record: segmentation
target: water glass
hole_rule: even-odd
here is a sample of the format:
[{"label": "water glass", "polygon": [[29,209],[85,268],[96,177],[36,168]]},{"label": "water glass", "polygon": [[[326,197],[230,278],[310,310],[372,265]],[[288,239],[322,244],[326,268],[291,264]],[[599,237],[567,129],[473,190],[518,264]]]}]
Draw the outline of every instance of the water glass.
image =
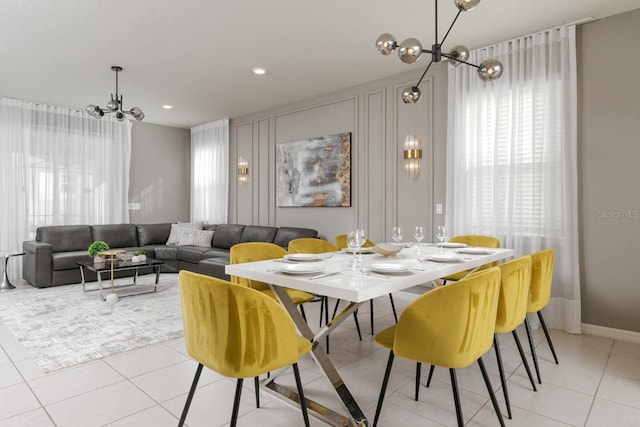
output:
[{"label": "water glass", "polygon": [[354,257],[353,258],[352,269],[357,269],[358,265],[358,253],[360,249],[366,240],[364,230],[356,229],[349,232],[347,236],[347,244],[349,248],[353,253]]},{"label": "water glass", "polygon": [[436,230],[436,236],[440,242],[440,250],[442,253],[443,247],[443,243],[447,236],[447,234],[445,226],[438,226]]},{"label": "water glass", "polygon": [[402,241],[403,237],[403,231],[402,227],[398,226],[394,226],[392,229],[392,238],[393,240],[396,244],[397,245]]},{"label": "water glass", "polygon": [[418,251],[418,255],[420,255],[420,242],[424,239],[425,235],[425,227],[423,226],[416,226],[414,230],[414,237],[417,242]]}]

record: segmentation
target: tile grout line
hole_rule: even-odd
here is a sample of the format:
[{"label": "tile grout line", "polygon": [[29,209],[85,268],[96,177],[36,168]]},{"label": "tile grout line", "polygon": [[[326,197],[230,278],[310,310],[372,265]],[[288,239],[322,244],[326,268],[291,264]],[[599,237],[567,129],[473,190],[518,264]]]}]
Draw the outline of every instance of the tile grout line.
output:
[{"label": "tile grout line", "polygon": [[584,425],[585,427],[588,425],[590,417],[598,395],[598,392],[605,374],[605,372],[610,360],[616,340],[613,338],[611,346],[609,350],[606,362],[603,367],[602,372],[592,399],[591,404],[587,413],[587,417],[586,417]]}]

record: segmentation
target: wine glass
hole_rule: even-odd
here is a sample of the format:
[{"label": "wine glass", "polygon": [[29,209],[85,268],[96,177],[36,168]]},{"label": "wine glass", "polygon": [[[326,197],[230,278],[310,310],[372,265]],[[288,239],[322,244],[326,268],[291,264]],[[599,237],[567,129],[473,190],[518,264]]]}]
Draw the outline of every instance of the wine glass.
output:
[{"label": "wine glass", "polygon": [[356,229],[349,232],[347,236],[347,244],[349,248],[353,253],[354,257],[353,258],[352,269],[357,269],[358,265],[358,253],[360,249],[366,240],[364,230]]},{"label": "wine glass", "polygon": [[418,251],[418,255],[420,255],[420,242],[424,239],[425,235],[425,227],[423,226],[416,226],[414,230],[414,237],[417,242]]},{"label": "wine glass", "polygon": [[436,236],[440,242],[440,252],[442,252],[443,248],[443,243],[447,236],[447,234],[445,226],[437,226],[436,232]]},{"label": "wine glass", "polygon": [[399,245],[403,238],[403,231],[402,227],[398,226],[394,226],[392,229],[392,238],[396,245]]}]

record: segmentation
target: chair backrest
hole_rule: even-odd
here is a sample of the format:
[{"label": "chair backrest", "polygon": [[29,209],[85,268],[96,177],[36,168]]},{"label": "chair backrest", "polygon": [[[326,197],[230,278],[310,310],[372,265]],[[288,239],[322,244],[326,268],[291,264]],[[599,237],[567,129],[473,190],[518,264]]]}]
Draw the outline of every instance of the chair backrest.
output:
[{"label": "chair backrest", "polygon": [[532,261],[531,280],[529,292],[529,299],[527,311],[531,313],[539,311],[549,303],[552,283],[552,279],[554,264],[554,254],[555,252],[553,248],[549,248],[531,254]]},{"label": "chair backrest", "polygon": [[[347,234],[342,234],[335,237],[335,247],[339,250],[343,249],[348,247],[347,238]],[[375,246],[375,244],[369,240],[367,239],[363,245],[362,247],[371,247]]]},{"label": "chair backrest", "polygon": [[[264,242],[248,242],[234,245],[230,250],[230,264],[236,264],[250,262],[267,260],[281,258],[288,253],[286,250],[276,244]],[[264,290],[269,289],[268,284],[261,282],[235,276],[231,276],[232,283],[243,285],[258,290]]]},{"label": "chair backrest", "polygon": [[431,290],[410,303],[401,315],[396,328],[393,349],[395,355],[424,363],[451,368],[461,368],[470,365],[486,352],[492,345],[496,319],[500,282],[500,270],[495,267],[483,271],[454,283]]},{"label": "chair backrest", "polygon": [[504,333],[511,332],[524,322],[527,310],[531,272],[531,256],[525,256],[504,263],[499,266],[501,273],[501,280],[500,293],[496,323],[496,333]]},{"label": "chair backrest", "polygon": [[472,246],[492,248],[500,248],[500,241],[496,238],[491,236],[479,235],[459,235],[451,238],[448,242],[457,243],[463,243]]},{"label": "chair backrest", "polygon": [[289,253],[309,253],[316,254],[328,252],[332,252],[337,251],[337,248],[330,243],[326,241],[321,239],[311,238],[298,238],[290,241],[288,247]]},{"label": "chair backrest", "polygon": [[179,282],[184,328],[185,343],[188,354],[203,365],[224,376],[234,378],[250,378],[297,362],[299,355],[295,328],[285,309],[274,299],[260,292],[209,276],[182,270],[179,274]]}]

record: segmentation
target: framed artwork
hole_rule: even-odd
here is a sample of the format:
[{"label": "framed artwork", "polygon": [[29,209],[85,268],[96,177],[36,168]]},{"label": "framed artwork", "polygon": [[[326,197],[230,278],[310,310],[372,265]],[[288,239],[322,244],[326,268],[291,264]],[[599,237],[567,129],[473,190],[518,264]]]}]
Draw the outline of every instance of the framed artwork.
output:
[{"label": "framed artwork", "polygon": [[303,140],[277,144],[276,149],[276,198],[278,207],[312,207],[316,206],[333,207],[351,207],[351,132],[344,133]]}]

